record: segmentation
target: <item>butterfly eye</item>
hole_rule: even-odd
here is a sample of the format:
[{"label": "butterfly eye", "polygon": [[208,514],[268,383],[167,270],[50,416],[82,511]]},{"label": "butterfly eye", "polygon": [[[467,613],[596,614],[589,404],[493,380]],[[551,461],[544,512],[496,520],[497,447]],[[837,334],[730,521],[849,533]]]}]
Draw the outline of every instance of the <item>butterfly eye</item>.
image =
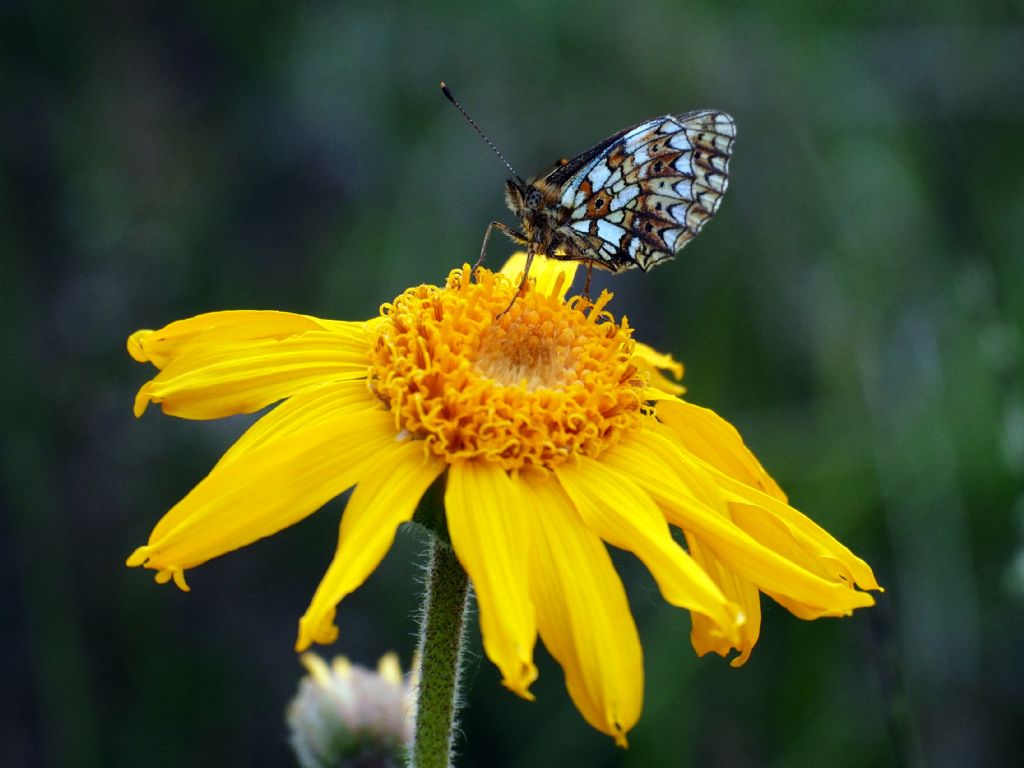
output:
[{"label": "butterfly eye", "polygon": [[536,208],[540,207],[542,200],[542,194],[536,189],[531,189],[526,198],[525,202],[527,207],[532,208]]}]

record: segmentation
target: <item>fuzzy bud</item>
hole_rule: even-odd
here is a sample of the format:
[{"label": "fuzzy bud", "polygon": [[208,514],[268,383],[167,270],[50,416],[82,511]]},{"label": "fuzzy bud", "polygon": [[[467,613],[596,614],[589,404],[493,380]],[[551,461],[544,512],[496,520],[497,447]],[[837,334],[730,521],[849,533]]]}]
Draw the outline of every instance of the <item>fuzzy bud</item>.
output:
[{"label": "fuzzy bud", "polygon": [[300,681],[298,693],[288,706],[286,717],[290,730],[290,741],[301,768],[398,768],[404,764],[406,752],[412,740],[414,707],[413,681],[404,682],[396,654],[390,653],[380,658],[376,672],[354,664],[342,656],[335,657],[330,666],[317,654],[307,653],[299,657],[309,674]]}]

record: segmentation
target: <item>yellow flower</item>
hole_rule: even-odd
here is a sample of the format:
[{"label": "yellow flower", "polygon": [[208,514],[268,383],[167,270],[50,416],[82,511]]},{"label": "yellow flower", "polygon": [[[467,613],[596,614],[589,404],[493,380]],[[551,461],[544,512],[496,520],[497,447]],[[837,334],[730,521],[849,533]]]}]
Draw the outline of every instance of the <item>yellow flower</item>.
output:
[{"label": "yellow flower", "polygon": [[801,618],[845,615],[874,601],[863,589],[879,589],[868,565],[792,506],[729,424],[712,412],[678,398],[683,389],[662,374],[682,375],[681,365],[632,339],[632,329],[604,309],[612,297],[606,291],[593,305],[579,297],[564,299],[576,265],[538,259],[527,290],[505,314],[525,262],[520,254],[499,273],[454,269],[443,287],[423,285],[405,291],[368,322],[341,322],[279,312],[214,312],[130,336],[130,354],[161,369],[137,394],[137,416],[153,401],[171,415],[200,420],[256,411],[283,399],[236,442],[204,480],[162,518],[147,543],[127,559],[186,589],[185,570],[292,525],[354,485],[341,525],[337,552],[299,625],[297,650],[336,639],[335,606],[373,572],[431,484],[445,474],[445,517],[451,544],[476,589],[485,652],[502,672],[504,685],[526,699],[537,672],[532,656],[538,634],[565,671],[567,690],[587,722],[622,743],[641,712],[643,681],[641,645],[621,581],[613,567],[605,544],[633,552],[649,569],[667,602],[692,612],[691,642],[698,653],[736,654],[732,664],[743,664],[759,637],[761,591]]}]

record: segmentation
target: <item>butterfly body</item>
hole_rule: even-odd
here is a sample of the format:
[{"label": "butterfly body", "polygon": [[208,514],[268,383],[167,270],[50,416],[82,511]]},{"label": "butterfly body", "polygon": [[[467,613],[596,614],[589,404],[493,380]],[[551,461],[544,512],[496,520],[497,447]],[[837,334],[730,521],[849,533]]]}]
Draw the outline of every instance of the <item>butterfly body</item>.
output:
[{"label": "butterfly body", "polygon": [[614,272],[633,268],[648,269],[675,256],[716,213],[728,183],[728,165],[735,136],[734,120],[723,112],[706,110],[655,118],[616,133],[573,159],[559,162],[549,173],[527,182],[517,177],[506,182],[506,203],[520,220],[521,232],[495,221],[492,225],[526,248],[530,257],[540,252],[551,258],[579,261]]}]

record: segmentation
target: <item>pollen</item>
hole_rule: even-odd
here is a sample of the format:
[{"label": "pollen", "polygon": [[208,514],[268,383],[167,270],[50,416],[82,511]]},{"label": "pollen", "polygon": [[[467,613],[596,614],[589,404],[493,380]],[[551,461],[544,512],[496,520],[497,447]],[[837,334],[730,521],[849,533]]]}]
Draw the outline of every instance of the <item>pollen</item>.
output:
[{"label": "pollen", "polygon": [[633,351],[632,330],[625,319],[619,323],[605,308],[612,295],[605,291],[594,305],[579,296],[563,302],[557,284],[550,294],[538,291],[532,282],[507,310],[518,286],[504,275],[480,269],[474,274],[468,266],[451,272],[444,287],[425,285],[412,288],[381,308],[382,322],[376,323],[369,381],[373,393],[393,412],[399,432],[424,440],[429,451],[449,461],[483,459],[496,462],[509,471],[529,464],[550,469],[579,454],[596,457],[626,434],[639,428],[651,412],[643,396],[646,379],[631,361]]}]

